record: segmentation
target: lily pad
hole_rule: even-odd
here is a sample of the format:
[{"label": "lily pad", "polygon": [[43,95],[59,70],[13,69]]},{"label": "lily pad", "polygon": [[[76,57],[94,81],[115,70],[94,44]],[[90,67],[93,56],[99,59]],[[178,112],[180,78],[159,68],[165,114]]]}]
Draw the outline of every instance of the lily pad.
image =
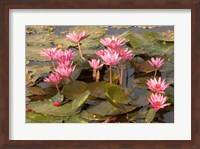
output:
[{"label": "lily pad", "polygon": [[148,123],[152,122],[156,114],[156,112],[153,108],[149,110],[146,117],[146,122]]},{"label": "lily pad", "polygon": [[53,95],[57,93],[55,92],[57,92],[55,88],[51,87],[52,88],[47,88],[43,89],[37,86],[32,86],[34,87],[27,87],[26,90],[26,96],[37,95],[41,96],[44,95]]},{"label": "lily pad", "polygon": [[149,104],[148,100],[147,99],[147,95],[142,95],[140,96],[135,99],[133,99],[129,100],[129,104],[140,106],[145,106]]},{"label": "lily pad", "polygon": [[82,106],[87,99],[90,94],[90,93],[88,90],[83,93],[76,99],[72,101],[72,107],[73,109],[77,109]]},{"label": "lily pad", "polygon": [[62,102],[64,99],[64,95],[62,95],[59,93],[57,93],[57,94],[49,99],[50,101],[55,102],[55,101]]},{"label": "lily pad", "polygon": [[107,119],[108,118],[110,117],[108,116],[104,116],[93,114],[90,113],[85,110],[84,110],[80,113],[80,117],[89,121],[103,121]]},{"label": "lily pad", "polygon": [[166,82],[170,84],[173,84],[174,82],[174,64],[170,62],[167,61],[159,71],[161,72],[161,74],[162,78],[166,79]]},{"label": "lily pad", "polygon": [[135,122],[137,118],[138,119],[145,119],[146,116],[148,112],[147,107],[149,106],[144,106],[146,107],[143,107],[140,109],[136,111],[135,110],[129,113],[127,113],[127,119],[131,122]]},{"label": "lily pad", "polygon": [[106,95],[113,103],[118,104],[128,104],[128,97],[125,91],[122,87],[116,86],[111,86],[113,87],[109,87],[107,92]]},{"label": "lily pad", "polygon": [[57,116],[70,116],[75,115],[75,114],[80,112],[80,110],[74,109],[72,109],[72,102],[65,103],[64,105],[57,107],[56,107],[51,104],[53,103],[48,100],[45,100],[43,101],[32,102],[26,106],[34,111],[34,112],[48,115]]},{"label": "lily pad", "polygon": [[88,122],[84,119],[80,117],[80,114],[75,114],[77,115],[70,116],[69,119],[65,120],[64,119],[64,123],[86,123]]},{"label": "lily pad", "polygon": [[135,109],[136,108],[138,107],[136,106],[128,106],[130,105],[124,106],[124,109],[121,109],[117,108],[110,103],[110,102],[106,100],[107,101],[102,101],[102,102],[95,106],[89,106],[87,110],[87,112],[92,113],[90,114],[95,114],[105,116],[109,116],[110,114],[110,116],[122,114],[129,112]]},{"label": "lily pad", "polygon": [[144,89],[148,89],[147,83],[146,85],[148,79],[150,78],[148,77],[141,77],[139,78],[133,79],[133,87],[136,88]]},{"label": "lily pad", "polygon": [[61,123],[69,118],[70,117],[65,116],[67,117],[54,116],[46,115],[33,112],[27,112],[26,115],[26,123]]},{"label": "lily pad", "polygon": [[142,46],[147,44],[148,42],[148,40],[141,35],[136,33],[132,31],[127,31],[122,34],[117,37],[120,38],[126,38],[126,42],[130,43],[131,46],[135,48],[136,47]]},{"label": "lily pad", "polygon": [[109,87],[114,86],[110,84],[105,82],[91,82],[93,83],[89,83],[87,86],[87,90],[89,90],[91,94],[91,96],[97,97],[100,98],[106,98],[105,94],[107,91]]},{"label": "lily pad", "polygon": [[75,99],[79,98],[79,96],[87,90],[87,83],[80,81],[74,81],[72,82],[71,82],[65,85],[62,90],[61,93],[65,95],[64,96],[68,99],[74,100]]}]

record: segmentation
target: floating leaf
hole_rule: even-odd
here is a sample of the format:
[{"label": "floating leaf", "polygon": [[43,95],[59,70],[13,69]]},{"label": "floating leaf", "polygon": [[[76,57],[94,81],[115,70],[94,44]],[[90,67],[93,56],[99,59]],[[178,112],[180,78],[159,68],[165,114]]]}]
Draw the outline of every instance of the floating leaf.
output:
[{"label": "floating leaf", "polygon": [[37,86],[33,86],[35,87],[27,87],[26,90],[26,96],[35,95],[40,95],[38,96],[46,95],[50,95],[48,94],[53,95],[57,92],[56,89],[51,87],[52,88],[47,88],[43,89]]},{"label": "floating leaf", "polygon": [[102,121],[107,119],[108,118],[110,117],[108,116],[104,116],[93,114],[90,113],[85,110],[84,110],[80,113],[80,117],[87,120],[92,121]]},{"label": "floating leaf", "polygon": [[43,49],[44,48],[50,48],[48,47],[42,46],[44,47],[37,46],[26,46],[26,59],[30,60],[39,61],[48,61],[50,60],[46,58],[41,55],[41,53]]},{"label": "floating leaf", "polygon": [[137,72],[142,72],[149,73],[155,71],[155,68],[151,65],[150,64],[148,61],[144,61],[144,62],[137,64],[135,64],[135,68]]},{"label": "floating leaf", "polygon": [[62,90],[61,93],[63,93],[66,98],[69,99],[73,100],[76,99],[83,93],[87,90],[87,84],[84,82],[78,81],[74,81],[72,82],[71,82],[65,85]]},{"label": "floating leaf", "polygon": [[91,82],[93,83],[89,83],[87,86],[87,90],[89,90],[92,96],[101,98],[105,98],[106,97],[105,94],[107,91],[109,87],[114,86],[110,84],[105,82]]},{"label": "floating leaf", "polygon": [[138,107],[136,106],[124,106],[124,109],[121,109],[117,108],[114,106],[108,101],[103,101],[97,105],[93,106],[89,106],[87,110],[87,112],[94,114],[105,116],[109,116],[122,114],[129,112],[135,109],[136,108]]},{"label": "floating leaf", "polygon": [[41,114],[33,112],[27,112],[26,115],[26,123],[61,123],[69,118],[70,117],[67,117],[53,116]]},{"label": "floating leaf", "polygon": [[87,99],[90,94],[90,93],[88,90],[86,91],[80,95],[77,99],[73,100],[72,104],[72,108],[75,109],[76,109],[82,106]]},{"label": "floating leaf", "polygon": [[128,104],[128,97],[124,89],[118,86],[111,86],[113,87],[109,87],[107,92],[106,95],[113,103],[118,104]]},{"label": "floating leaf", "polygon": [[148,123],[152,122],[156,114],[156,112],[153,108],[149,110],[146,117],[146,122]]},{"label": "floating leaf", "polygon": [[141,35],[136,33],[132,31],[127,31],[125,32],[119,36],[117,37],[120,38],[122,37],[126,39],[127,40],[125,41],[130,43],[132,47],[136,47],[144,45],[148,43],[148,40]]},{"label": "floating leaf", "polygon": [[65,120],[64,119],[64,123],[86,123],[88,122],[84,119],[80,117],[80,114],[75,114],[77,115],[70,116],[69,119]]},{"label": "floating leaf", "polygon": [[148,112],[147,107],[149,106],[144,106],[146,107],[143,107],[140,109],[136,111],[135,110],[129,113],[127,113],[127,119],[131,122],[135,122],[136,119],[144,119],[146,116]]},{"label": "floating leaf", "polygon": [[51,65],[43,64],[41,65],[27,66],[26,67],[29,72],[30,75],[33,82],[34,82],[43,74],[48,74],[51,70]]},{"label": "floating leaf", "polygon": [[164,120],[163,121],[167,123],[174,123],[174,111],[171,111],[165,114],[163,114]]},{"label": "floating leaf", "polygon": [[50,101],[55,102],[55,101],[62,102],[64,99],[64,95],[62,95],[59,93],[56,94],[56,95],[50,98]]},{"label": "floating leaf", "polygon": [[140,96],[135,99],[133,99],[129,100],[129,103],[133,105],[141,106],[145,106],[149,104],[149,103],[147,99],[147,95],[142,95]]},{"label": "floating leaf", "polygon": [[146,83],[149,78],[150,77],[141,77],[139,78],[133,79],[133,86],[134,88],[147,89],[148,87]]},{"label": "floating leaf", "polygon": [[48,100],[45,100],[43,101],[32,102],[26,106],[34,111],[34,112],[44,114],[56,116],[71,116],[79,112],[80,112],[80,111],[76,109],[72,109],[72,102],[65,103],[65,104],[58,107],[53,106],[52,104],[53,103]]}]

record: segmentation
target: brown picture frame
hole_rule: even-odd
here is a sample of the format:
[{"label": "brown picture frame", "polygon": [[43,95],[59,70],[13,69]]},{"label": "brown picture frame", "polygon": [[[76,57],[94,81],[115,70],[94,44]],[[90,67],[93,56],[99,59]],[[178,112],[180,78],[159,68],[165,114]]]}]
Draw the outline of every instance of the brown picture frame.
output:
[{"label": "brown picture frame", "polygon": [[[188,148],[195,149],[200,148],[200,105],[200,60],[199,62],[200,53],[200,0],[150,0],[152,1],[146,0],[108,0],[110,1],[97,0],[93,1],[89,0],[21,0],[1,0],[0,3],[0,72],[0,82],[1,80],[0,89],[0,148],[5,149],[55,149],[53,148],[62,149],[72,149],[70,148],[78,149],[82,148],[86,149],[95,148],[123,149],[140,148],[163,148],[167,149],[174,148],[186,149]],[[191,130],[192,138],[191,140],[183,141],[176,140],[170,141],[149,140],[139,141],[124,141],[120,140],[116,141],[110,141],[106,140],[98,141],[93,141],[89,140],[85,141],[70,141],[68,140],[64,141],[52,140],[54,141],[34,140],[25,141],[23,140],[9,140],[9,10],[12,9],[191,9],[192,19],[191,38],[192,60],[191,62],[192,68],[191,72],[192,76],[191,80],[192,86],[192,93],[191,97],[192,101],[191,114],[192,112]]]}]

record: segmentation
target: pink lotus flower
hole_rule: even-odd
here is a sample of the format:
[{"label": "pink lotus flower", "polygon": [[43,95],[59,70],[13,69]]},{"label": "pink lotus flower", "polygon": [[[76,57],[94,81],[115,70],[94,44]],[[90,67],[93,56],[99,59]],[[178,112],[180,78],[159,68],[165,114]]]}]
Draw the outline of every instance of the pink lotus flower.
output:
[{"label": "pink lotus flower", "polygon": [[55,69],[55,71],[62,77],[67,77],[68,78],[72,73],[74,71],[76,66],[67,66],[69,67],[64,66],[60,66]]},{"label": "pink lotus flower", "polygon": [[120,54],[114,51],[113,52],[109,52],[109,50],[104,50],[104,52],[99,56],[104,60],[104,64],[109,65],[116,65],[118,62],[119,64],[119,61],[123,58],[118,55]]},{"label": "pink lotus flower", "polygon": [[60,77],[61,76],[56,73],[51,73],[48,77],[43,80],[46,82],[50,82],[55,84],[55,85],[59,84],[62,78]]},{"label": "pink lotus flower", "polygon": [[90,61],[88,61],[90,65],[93,69],[98,69],[104,65],[102,64],[100,64],[100,60],[98,59],[93,59]]},{"label": "pink lotus flower", "polygon": [[164,91],[168,86],[169,88],[169,84],[167,84],[165,83],[165,79],[163,80],[162,81],[160,76],[158,80],[156,80],[156,78],[148,80],[147,81],[148,88],[152,91],[159,93],[164,93]]},{"label": "pink lotus flower", "polygon": [[41,55],[49,59],[54,59],[56,51],[56,48],[49,48],[47,49],[43,49],[43,52],[42,50]]},{"label": "pink lotus flower", "polygon": [[132,59],[134,55],[133,54],[131,50],[128,50],[128,48],[124,50],[124,49],[119,50],[119,54],[123,59],[123,60],[127,61]]},{"label": "pink lotus flower", "polygon": [[56,107],[60,106],[60,102],[56,101],[54,103],[53,101],[53,106],[57,106]]},{"label": "pink lotus flower", "polygon": [[78,35],[79,34],[76,34],[73,30],[73,33],[69,33],[69,34],[65,36],[68,38],[72,41],[77,43],[86,38],[90,35],[84,31]]},{"label": "pink lotus flower", "polygon": [[58,62],[58,67],[71,67],[73,64],[74,63],[69,60],[67,60],[63,62]]},{"label": "pink lotus flower", "polygon": [[162,59],[157,57],[154,59],[155,58],[151,58],[151,61],[148,61],[154,68],[159,69],[164,63],[164,59]]},{"label": "pink lotus flower", "polygon": [[113,35],[112,38],[108,38],[102,39],[99,41],[104,45],[112,49],[112,50],[116,50],[117,49],[121,46],[125,44],[124,40],[125,42],[125,38],[116,39]]},{"label": "pink lotus flower", "polygon": [[77,55],[70,49],[68,50],[66,50],[62,51],[64,50],[59,50],[56,52],[54,57],[55,59],[56,60],[61,63],[64,63],[66,61],[71,61],[73,59],[75,59],[73,58]]},{"label": "pink lotus flower", "polygon": [[150,97],[151,98],[147,98],[149,102],[150,102],[156,112],[157,111],[160,109],[165,107],[166,106],[170,105],[170,103],[164,104],[166,102],[167,98],[168,97],[164,97],[163,95],[157,93],[155,94],[152,93]]}]

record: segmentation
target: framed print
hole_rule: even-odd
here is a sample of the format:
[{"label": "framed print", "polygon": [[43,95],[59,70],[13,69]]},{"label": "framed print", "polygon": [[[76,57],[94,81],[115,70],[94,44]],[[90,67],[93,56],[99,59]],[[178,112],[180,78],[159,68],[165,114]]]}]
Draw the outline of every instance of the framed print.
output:
[{"label": "framed print", "polygon": [[19,0],[20,1],[1,1],[1,27],[1,45],[1,140],[2,148],[114,148],[168,148],[172,147],[179,148],[199,148],[199,88],[199,36],[199,16],[200,0],[193,0],[152,2],[142,1],[124,2],[119,0],[107,2],[97,1],[93,3],[79,0],[71,1],[39,1],[31,0],[27,2]]}]

